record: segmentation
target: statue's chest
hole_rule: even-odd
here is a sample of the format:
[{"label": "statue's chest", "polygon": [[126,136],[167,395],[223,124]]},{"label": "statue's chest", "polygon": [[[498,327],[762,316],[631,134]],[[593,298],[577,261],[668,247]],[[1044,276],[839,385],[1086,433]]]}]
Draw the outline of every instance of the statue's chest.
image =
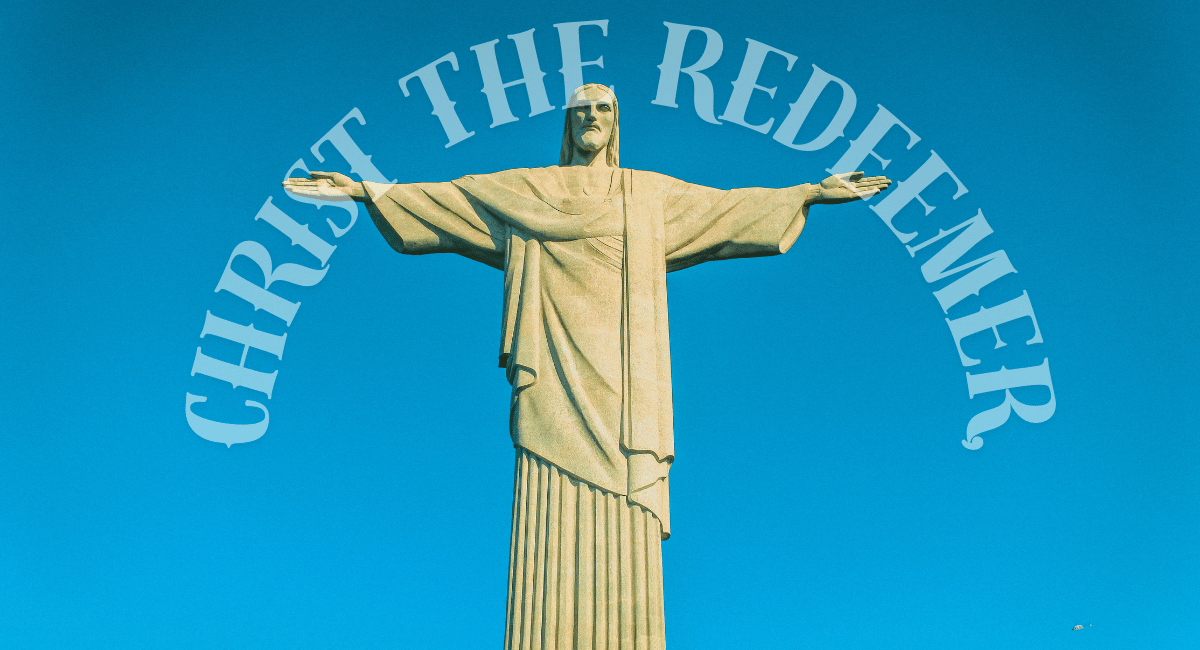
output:
[{"label": "statue's chest", "polygon": [[562,183],[566,196],[557,197],[564,207],[570,207],[572,213],[579,214],[602,207],[606,203],[612,203],[619,197],[621,190],[621,175],[617,169],[605,168],[599,170],[583,167],[563,168]]}]

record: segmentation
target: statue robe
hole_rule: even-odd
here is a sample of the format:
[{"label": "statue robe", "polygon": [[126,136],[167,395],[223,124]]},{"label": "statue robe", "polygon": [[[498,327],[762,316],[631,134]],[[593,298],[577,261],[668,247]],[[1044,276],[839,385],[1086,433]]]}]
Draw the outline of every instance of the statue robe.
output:
[{"label": "statue robe", "polygon": [[509,430],[517,451],[505,650],[661,650],[666,648],[660,543],[670,535],[668,471],[674,457],[665,273],[711,260],[780,254],[790,247],[804,225],[808,185],[776,190],[755,188],[724,191],[690,184],[653,172],[549,166],[464,177],[453,182],[391,185],[364,182],[371,218],[396,251],[411,254],[453,252],[504,271],[504,294],[499,361],[513,387]]},{"label": "statue robe", "polygon": [[[747,188],[724,191],[688,183],[657,173],[617,168],[597,177],[595,168],[553,166],[462,177],[452,182],[389,185],[366,182],[369,213],[392,248],[405,254],[455,253],[505,271],[500,360],[513,387],[510,430],[514,444],[549,462],[570,475],[646,507],[661,521],[663,540],[670,535],[667,473],[674,458],[668,325],[665,273],[713,260],[781,254],[789,249],[805,224],[807,185],[781,189]],[[589,195],[580,193],[570,174],[588,174],[601,180]]]}]

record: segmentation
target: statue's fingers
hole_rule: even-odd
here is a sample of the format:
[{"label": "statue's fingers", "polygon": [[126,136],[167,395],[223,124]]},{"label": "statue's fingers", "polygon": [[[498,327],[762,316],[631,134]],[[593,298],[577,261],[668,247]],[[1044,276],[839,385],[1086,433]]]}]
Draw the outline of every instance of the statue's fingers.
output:
[{"label": "statue's fingers", "polygon": [[319,194],[324,189],[330,187],[326,184],[309,181],[304,183],[292,183],[286,182],[282,184],[288,190],[309,195]]},{"label": "statue's fingers", "polygon": [[878,191],[878,186],[870,185],[856,184],[854,190],[860,193],[865,192]]}]

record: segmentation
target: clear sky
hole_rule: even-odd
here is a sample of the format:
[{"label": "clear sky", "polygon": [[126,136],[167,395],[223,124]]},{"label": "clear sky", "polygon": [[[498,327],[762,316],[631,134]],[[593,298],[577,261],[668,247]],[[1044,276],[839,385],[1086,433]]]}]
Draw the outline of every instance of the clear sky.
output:
[{"label": "clear sky", "polygon": [[[920,269],[940,242],[912,255],[867,204],[817,208],[787,256],[706,264],[669,277],[677,459],[672,471],[673,538],[664,544],[668,644],[675,648],[1199,648],[1200,636],[1200,454],[1197,450],[1196,219],[1197,12],[1190,3],[695,3],[291,3],[11,4],[0,10],[0,165],[6,185],[0,258],[0,648],[488,648],[502,643],[513,455],[507,431],[508,386],[496,365],[502,274],[459,256],[396,256],[365,215],[337,240],[324,219],[346,226],[346,212],[295,203],[278,186],[292,164],[351,172],[329,143],[319,164],[308,148],[355,107],[367,121],[347,129],[386,177],[424,182],[556,162],[563,118],[558,110],[531,117],[523,88],[507,91],[516,121],[493,128],[473,46],[495,39],[505,80],[520,75],[511,35],[532,30],[551,103],[563,104],[557,23],[608,19],[608,34],[584,28],[585,80],[612,84],[621,100],[622,164],[720,188],[818,182],[883,105],[922,139],[908,151],[898,129],[880,144],[891,177],[904,181],[935,151],[969,191],[958,198],[945,175],[921,194],[936,211],[909,204],[893,224],[923,240],[982,212],[994,231],[964,261],[1002,249],[1016,270],[943,313]],[[702,121],[685,75],[675,109],[655,104],[667,22],[716,29],[725,49],[709,72],[721,116],[751,39],[796,56],[768,55],[752,99],[746,121],[780,124],[817,66],[852,86],[858,102],[843,136],[818,151],[796,151],[742,125]],[[256,215],[267,199],[337,247],[316,286],[273,285],[300,308],[290,326],[215,288],[235,245],[257,240],[277,263],[316,263]],[[960,445],[971,417],[1002,402],[1002,392],[968,396],[966,374],[1037,365],[1049,358],[1057,409],[1039,425],[1012,417],[973,452]],[[197,349],[236,362],[239,346],[199,336],[207,312],[287,338],[282,359],[252,350],[246,365],[278,374],[271,397],[190,373]],[[1029,318],[1000,326],[1001,349],[987,331],[963,340],[963,351],[981,363],[965,369],[946,322],[1028,293],[1044,342],[1032,344]],[[254,421],[247,399],[270,409],[269,429],[258,441],[226,447],[197,437],[183,415],[186,393],[210,396],[197,413]],[[396,81],[452,51],[460,71],[440,71],[470,137],[452,147],[415,80],[406,98]],[[813,138],[840,101],[833,90],[821,97],[796,142]],[[1022,388],[1015,398],[1042,405],[1046,388]],[[684,63],[701,55],[696,35]]]}]

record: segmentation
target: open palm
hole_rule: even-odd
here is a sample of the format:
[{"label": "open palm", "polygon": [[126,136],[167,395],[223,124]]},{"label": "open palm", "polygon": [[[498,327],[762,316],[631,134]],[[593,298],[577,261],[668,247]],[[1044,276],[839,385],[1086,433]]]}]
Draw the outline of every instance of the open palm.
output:
[{"label": "open palm", "polygon": [[858,171],[848,173],[836,174],[825,179],[815,188],[809,200],[809,204],[838,204],[871,197],[887,189],[893,181],[883,176],[878,176],[863,178],[864,172]]},{"label": "open palm", "polygon": [[309,173],[310,178],[288,178],[283,181],[283,186],[288,192],[309,198],[332,201],[360,200],[365,196],[361,184],[340,173],[332,172],[313,171]]}]

